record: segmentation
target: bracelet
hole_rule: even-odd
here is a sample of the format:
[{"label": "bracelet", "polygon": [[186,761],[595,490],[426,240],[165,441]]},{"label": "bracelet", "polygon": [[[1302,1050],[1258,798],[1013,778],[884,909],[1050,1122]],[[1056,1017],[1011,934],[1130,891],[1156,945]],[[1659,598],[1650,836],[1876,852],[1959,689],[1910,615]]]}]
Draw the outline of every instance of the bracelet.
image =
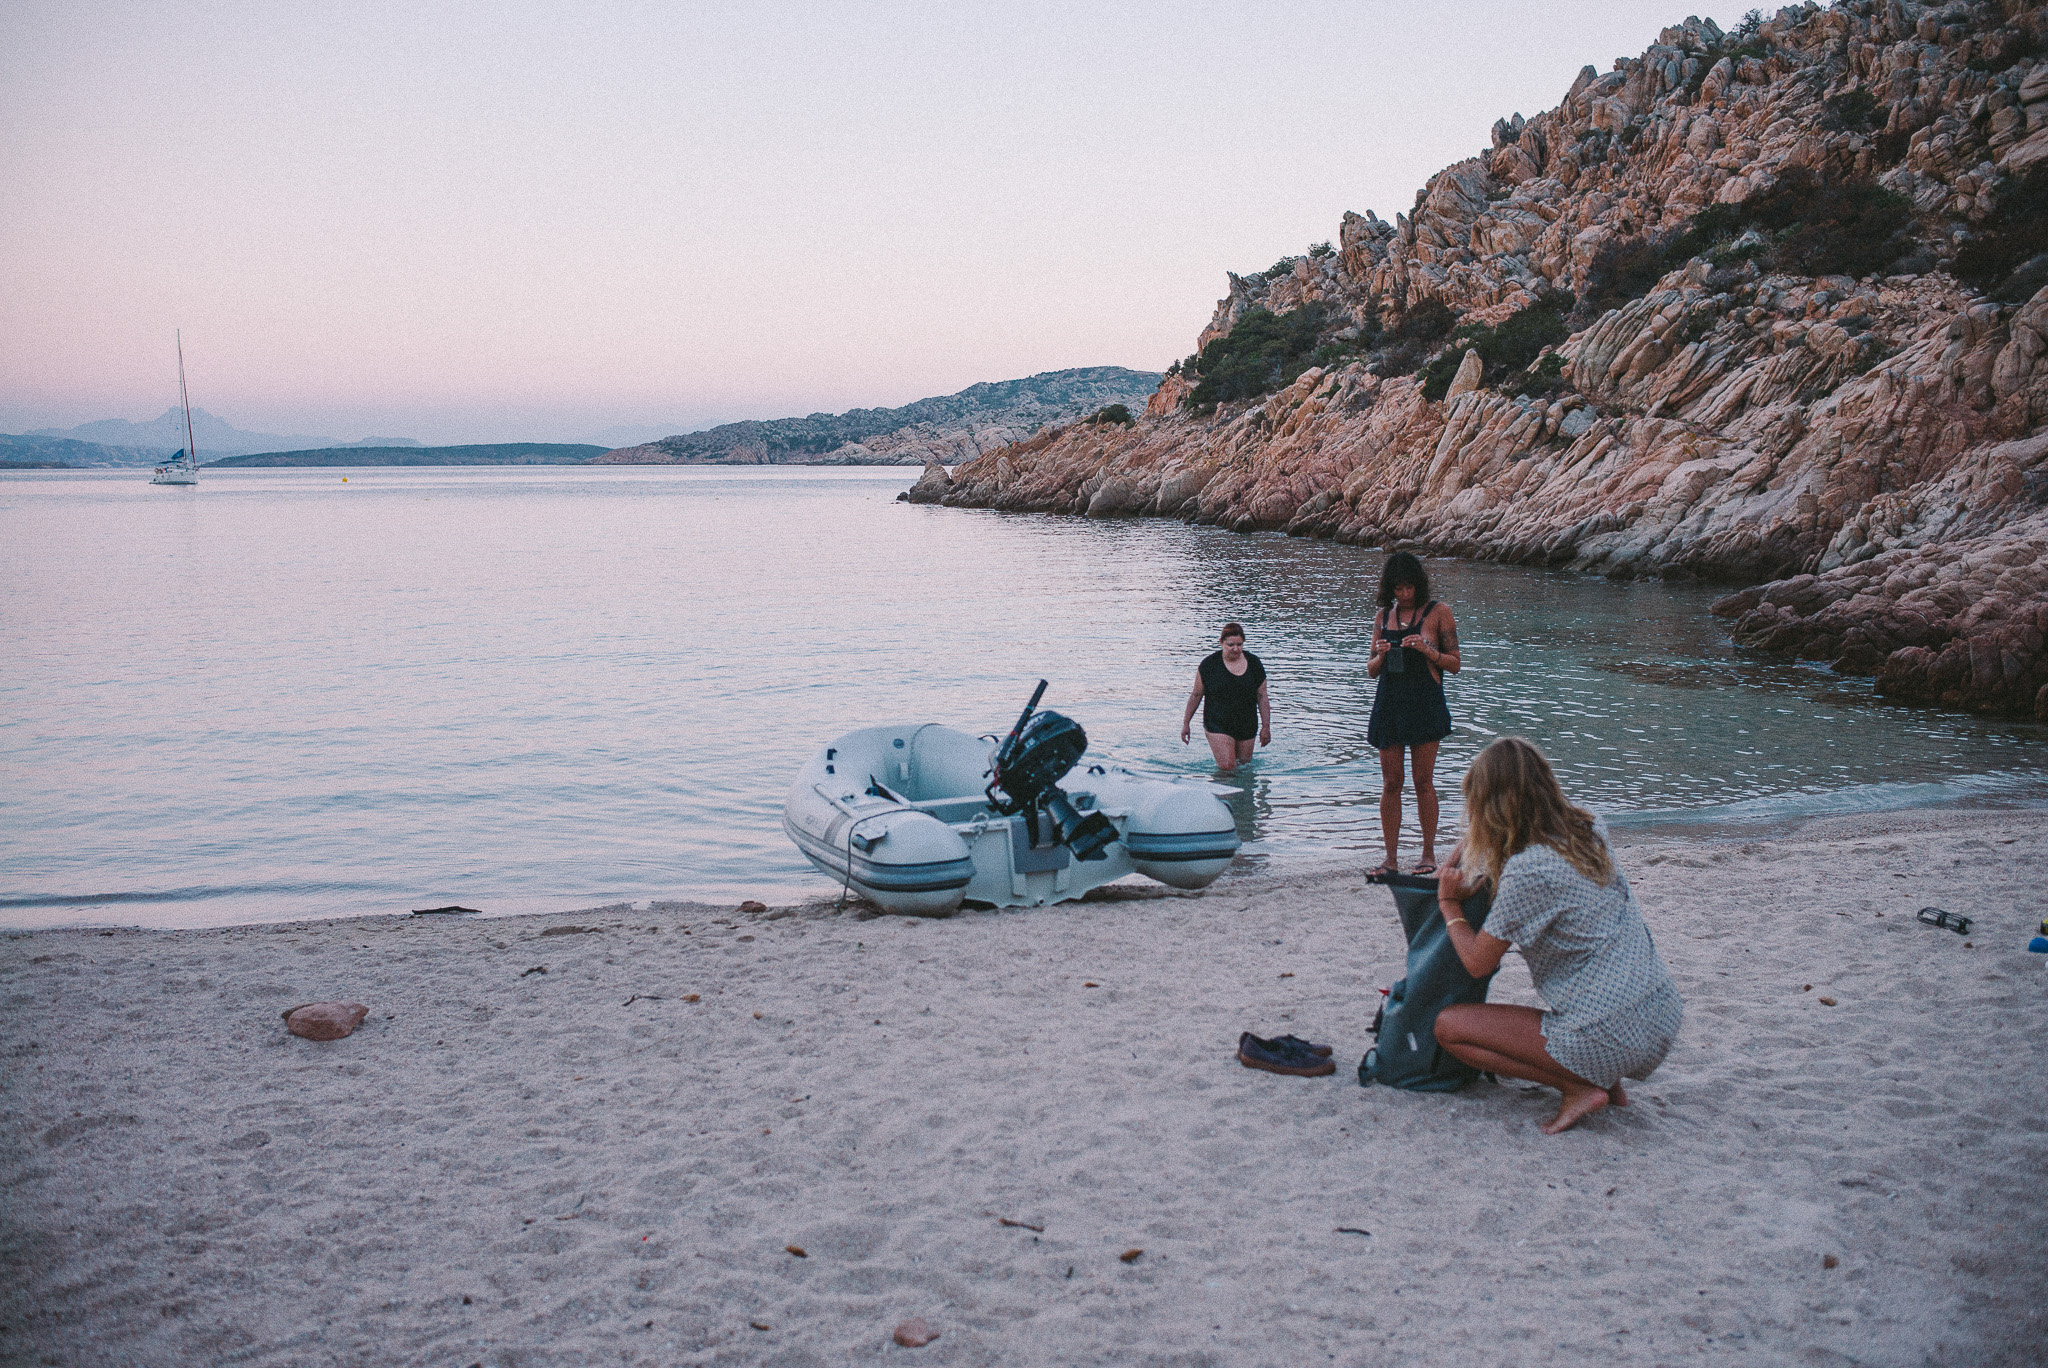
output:
[{"label": "bracelet", "polygon": [[1445,925],[1456,924],[1466,924],[1470,929],[1470,924],[1463,916],[1448,919]]}]

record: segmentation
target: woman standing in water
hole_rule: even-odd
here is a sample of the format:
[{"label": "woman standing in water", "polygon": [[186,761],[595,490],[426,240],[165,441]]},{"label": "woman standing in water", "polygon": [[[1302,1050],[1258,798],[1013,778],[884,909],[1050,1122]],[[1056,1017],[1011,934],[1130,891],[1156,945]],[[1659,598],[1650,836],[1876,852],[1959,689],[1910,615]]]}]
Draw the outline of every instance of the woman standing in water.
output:
[{"label": "woman standing in water", "polygon": [[1419,559],[1408,552],[1390,554],[1382,571],[1368,674],[1379,681],[1369,719],[1368,742],[1379,753],[1382,775],[1380,810],[1386,858],[1374,873],[1396,872],[1404,779],[1404,751],[1412,755],[1422,842],[1421,860],[1413,873],[1435,873],[1434,846],[1440,810],[1433,775],[1439,742],[1453,729],[1442,683],[1444,672],[1457,673],[1462,665],[1455,622],[1450,608],[1429,598],[1428,577]]},{"label": "woman standing in water", "polygon": [[1181,736],[1184,745],[1191,741],[1191,720],[1198,704],[1203,706],[1205,733],[1219,770],[1228,772],[1252,758],[1256,745],[1271,745],[1270,708],[1265,671],[1258,657],[1244,649],[1244,632],[1239,622],[1226,623],[1219,637],[1219,649],[1200,661],[1194,684],[1185,706]]},{"label": "woman standing in water", "polygon": [[[1543,753],[1525,739],[1509,737],[1494,741],[1479,754],[1464,780],[1466,834],[1439,877],[1439,903],[1452,946],[1468,972],[1479,979],[1494,973],[1510,943],[1519,948],[1548,1010],[1505,1004],[1467,1003],[1445,1007],[1435,1020],[1435,1039],[1452,1055],[1475,1068],[1556,1087],[1564,1095],[1558,1113],[1541,1129],[1554,1135],[1605,1105],[1627,1106],[1622,1077],[1647,1078],[1668,1053],[1682,1022],[1682,1003],[1630,890],[1593,816],[1566,800]],[[1464,917],[1462,900],[1487,879],[1496,889],[1480,930]]]}]

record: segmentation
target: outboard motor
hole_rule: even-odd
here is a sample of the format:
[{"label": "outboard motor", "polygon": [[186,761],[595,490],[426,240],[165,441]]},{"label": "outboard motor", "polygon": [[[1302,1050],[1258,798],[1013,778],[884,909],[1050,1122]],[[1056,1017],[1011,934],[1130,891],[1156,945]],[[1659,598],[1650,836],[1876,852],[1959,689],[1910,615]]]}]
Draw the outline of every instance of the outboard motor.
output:
[{"label": "outboard motor", "polygon": [[1100,811],[1082,816],[1056,783],[1072,769],[1087,749],[1087,738],[1082,726],[1057,712],[1035,712],[1048,683],[1041,679],[1013,729],[998,748],[986,795],[993,809],[1004,814],[1024,813],[1034,845],[1038,841],[1040,812],[1050,819],[1056,838],[1082,860],[1105,859],[1105,848],[1119,838],[1114,824]]}]

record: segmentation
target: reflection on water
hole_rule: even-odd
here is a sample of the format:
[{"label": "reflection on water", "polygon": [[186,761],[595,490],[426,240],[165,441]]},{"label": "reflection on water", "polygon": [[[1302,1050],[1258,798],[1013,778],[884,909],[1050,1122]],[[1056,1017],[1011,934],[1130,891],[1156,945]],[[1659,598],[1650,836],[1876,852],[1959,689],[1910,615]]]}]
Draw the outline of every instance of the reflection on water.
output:
[{"label": "reflection on water", "polygon": [[[1144,769],[1211,773],[1206,747],[1178,743],[1180,704],[1222,621],[1241,619],[1271,675],[1275,744],[1229,780],[1247,857],[1280,868],[1378,857],[1377,759],[1364,742],[1376,553],[1271,534],[915,507],[893,502],[913,471],[625,468],[381,469],[213,472],[198,491],[155,488],[124,472],[0,476],[0,654],[0,923],[114,919],[182,925],[462,904],[509,911],[653,897],[787,897],[824,889],[779,831],[783,790],[802,755],[848,728],[895,719],[937,720],[978,732],[1006,729],[1038,677],[1052,681],[1045,703],[1083,722],[1097,752]],[[1624,822],[1740,822],[1899,803],[2032,800],[2044,795],[2043,728],[1893,707],[1823,670],[1761,662],[1731,649],[1699,586],[1618,582],[1506,567],[1433,561],[1434,592],[1457,612],[1467,668],[1448,685],[1455,729],[1437,765],[1447,828],[1458,821],[1457,778],[1487,739],[1515,731],[1543,745],[1575,798]]]},{"label": "reflection on water", "polygon": [[1219,782],[1236,785],[1236,791],[1224,797],[1225,804],[1234,816],[1240,840],[1254,847],[1264,839],[1273,815],[1271,776],[1259,772],[1255,767],[1244,767],[1227,775],[1218,775]]}]

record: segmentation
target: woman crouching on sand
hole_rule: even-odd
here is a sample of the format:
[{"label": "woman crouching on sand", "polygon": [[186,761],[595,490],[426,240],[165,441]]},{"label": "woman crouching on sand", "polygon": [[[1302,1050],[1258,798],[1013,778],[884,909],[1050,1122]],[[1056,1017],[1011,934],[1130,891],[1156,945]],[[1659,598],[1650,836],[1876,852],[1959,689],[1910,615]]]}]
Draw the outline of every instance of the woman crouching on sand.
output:
[{"label": "woman crouching on sand", "polygon": [[[1468,972],[1479,978],[1494,972],[1510,944],[1520,949],[1549,1011],[1506,1004],[1453,1004],[1436,1017],[1435,1039],[1458,1059],[1481,1070],[1556,1087],[1564,1094],[1560,1110],[1542,1129],[1555,1135],[1609,1103],[1627,1106],[1622,1077],[1646,1079],[1665,1057],[1679,1029],[1683,1007],[1633,896],[1592,816],[1566,800],[1543,753],[1524,739],[1497,739],[1481,752],[1464,778],[1466,833],[1439,877],[1440,904],[1452,944]],[[1462,901],[1483,879],[1497,886],[1483,929],[1476,932],[1463,916]]]}]

